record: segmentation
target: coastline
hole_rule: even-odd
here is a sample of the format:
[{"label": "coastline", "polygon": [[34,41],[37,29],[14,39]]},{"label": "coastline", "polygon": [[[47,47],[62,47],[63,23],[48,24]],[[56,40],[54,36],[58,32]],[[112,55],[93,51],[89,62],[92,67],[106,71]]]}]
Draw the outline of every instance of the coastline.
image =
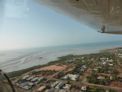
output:
[{"label": "coastline", "polygon": [[[58,59],[58,57],[65,56],[70,54],[75,55],[80,55],[87,54],[98,53],[107,49],[113,48],[117,48],[122,46],[118,44],[111,45],[104,43],[106,44],[103,44],[99,43],[101,44],[96,43],[98,44],[94,44],[78,45],[64,46],[58,47],[42,48],[37,48],[25,50],[20,50],[20,51],[18,50],[14,52],[11,52],[7,53],[6,51],[5,55],[8,57],[4,57],[4,53],[3,55],[3,58],[1,58],[2,56],[0,56],[0,70],[1,69],[6,72],[11,72],[16,70],[16,71],[25,69],[36,66],[41,65],[42,65],[46,64],[50,62]],[[41,57],[43,58],[40,58]]]},{"label": "coastline", "polygon": [[[59,60],[64,57],[64,58],[71,55],[75,56],[79,55],[84,56],[90,55],[103,53],[107,51],[108,50],[110,49],[104,49],[105,50],[100,50],[96,52],[92,53],[82,54],[76,54],[78,55],[74,54],[70,54],[58,57],[56,57],[58,58],[45,64],[38,65],[34,66],[28,68],[15,71],[9,72],[6,74],[11,78],[16,77],[31,71],[35,69],[42,68],[40,67],[48,66],[54,64],[59,62],[57,61],[61,61]],[[111,48],[111,49],[115,49],[116,48]],[[115,47],[117,48],[119,47]]]}]

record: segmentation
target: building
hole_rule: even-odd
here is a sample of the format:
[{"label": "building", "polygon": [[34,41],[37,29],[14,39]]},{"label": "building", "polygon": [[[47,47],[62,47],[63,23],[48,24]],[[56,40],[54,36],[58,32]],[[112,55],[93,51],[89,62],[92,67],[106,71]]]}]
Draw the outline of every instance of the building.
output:
[{"label": "building", "polygon": [[61,79],[69,80],[68,79],[75,81],[78,79],[79,75],[77,74],[68,74],[66,75]]}]

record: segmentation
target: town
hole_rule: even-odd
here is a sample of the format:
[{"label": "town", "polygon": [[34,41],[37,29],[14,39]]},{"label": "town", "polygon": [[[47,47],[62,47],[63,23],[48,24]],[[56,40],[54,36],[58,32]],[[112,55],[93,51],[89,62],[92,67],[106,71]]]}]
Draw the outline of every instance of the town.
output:
[{"label": "town", "polygon": [[20,76],[19,76],[12,78],[14,85],[15,86],[17,90],[24,92],[122,92],[122,48],[116,48],[112,49],[108,49],[95,54],[79,55],[69,55],[61,57],[58,58],[58,60],[50,62],[47,64],[31,70],[30,71],[25,73]]}]

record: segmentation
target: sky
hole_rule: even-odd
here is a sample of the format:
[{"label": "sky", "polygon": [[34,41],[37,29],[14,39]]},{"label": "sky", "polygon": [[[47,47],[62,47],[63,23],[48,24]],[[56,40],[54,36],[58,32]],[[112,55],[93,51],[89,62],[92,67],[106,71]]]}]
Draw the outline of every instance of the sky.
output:
[{"label": "sky", "polygon": [[44,5],[38,3],[33,0],[0,0],[0,50],[20,49],[23,48],[41,47],[56,46],[74,44],[82,44],[96,42],[115,41],[122,40],[122,36],[120,35],[116,35],[102,34],[97,32],[97,30],[91,28],[86,25],[79,22],[73,19],[68,16],[58,13],[57,13],[52,9],[49,8]]}]

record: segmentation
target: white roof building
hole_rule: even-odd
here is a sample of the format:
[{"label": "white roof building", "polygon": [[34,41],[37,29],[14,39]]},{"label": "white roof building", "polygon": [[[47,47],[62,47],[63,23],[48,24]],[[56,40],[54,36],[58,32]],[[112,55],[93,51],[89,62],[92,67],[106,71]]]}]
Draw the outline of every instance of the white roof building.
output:
[{"label": "white roof building", "polygon": [[87,87],[86,86],[82,86],[81,89],[82,91],[86,91],[87,89]]},{"label": "white roof building", "polygon": [[69,78],[71,80],[76,81],[79,76],[80,75],[74,74],[68,74],[62,78],[64,79],[68,79]]}]

